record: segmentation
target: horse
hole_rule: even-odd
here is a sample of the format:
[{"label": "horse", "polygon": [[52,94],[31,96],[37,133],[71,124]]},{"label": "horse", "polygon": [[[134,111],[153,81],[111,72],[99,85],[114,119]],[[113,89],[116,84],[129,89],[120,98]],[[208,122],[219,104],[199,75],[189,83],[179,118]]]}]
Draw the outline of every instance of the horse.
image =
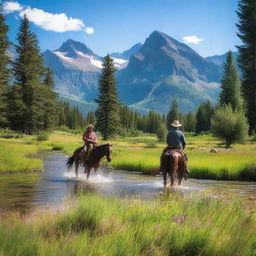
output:
[{"label": "horse", "polygon": [[178,150],[169,150],[169,151],[162,153],[161,157],[160,158],[160,171],[162,172],[164,181],[164,189],[166,186],[168,181],[167,178],[167,174],[169,174],[170,183],[171,187],[174,185],[177,180],[178,180],[178,185],[181,185],[182,179],[187,177],[186,176],[188,172],[187,171],[187,162],[185,158],[183,153]]},{"label": "horse", "polygon": [[87,179],[89,179],[91,169],[94,168],[95,172],[99,168],[101,159],[105,156],[106,156],[108,162],[111,162],[111,159],[112,145],[108,144],[98,146],[94,147],[86,163],[85,162],[85,157],[86,151],[85,153],[84,147],[80,147],[74,151],[73,155],[68,159],[67,164],[68,169],[72,169],[73,163],[75,163],[75,170],[76,176],[78,179],[78,167],[81,163],[84,167],[84,173],[87,173]]}]

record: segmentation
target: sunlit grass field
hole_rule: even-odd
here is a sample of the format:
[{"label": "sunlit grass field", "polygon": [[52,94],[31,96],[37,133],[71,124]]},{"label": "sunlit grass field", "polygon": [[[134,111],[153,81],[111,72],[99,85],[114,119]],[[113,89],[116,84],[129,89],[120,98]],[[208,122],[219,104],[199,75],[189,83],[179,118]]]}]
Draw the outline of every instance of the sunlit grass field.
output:
[{"label": "sunlit grass field", "polygon": [[42,168],[43,164],[43,163],[40,159],[28,158],[27,156],[38,151],[38,146],[36,145],[27,145],[22,143],[16,142],[0,142],[0,173],[14,172],[21,171],[33,170],[35,169]]},{"label": "sunlit grass field", "polygon": [[9,256],[35,256],[64,255],[119,256],[124,255],[128,256],[153,255],[163,256],[168,255],[182,255],[186,256],[200,255],[251,256],[256,255],[256,231],[255,213],[250,209],[244,209],[237,202],[229,203],[216,199],[212,199],[210,195],[192,195],[186,198],[172,191],[172,194],[164,196],[150,202],[146,202],[138,199],[134,200],[109,198],[96,195],[79,196],[76,203],[58,212],[53,210],[43,211],[26,218],[11,216],[9,222],[7,217],[4,222],[0,222],[0,255]]},{"label": "sunlit grass field", "polygon": [[[187,140],[188,144],[186,149],[189,159],[189,168],[191,172],[190,178],[222,179],[225,180],[251,180],[256,181],[256,145],[254,141],[249,141],[245,144],[236,144],[230,149],[226,149],[220,141],[210,135],[193,136],[192,134],[187,134]],[[47,141],[38,142],[32,135],[21,139],[0,139],[0,172],[29,170],[43,167],[41,160],[28,158],[25,156],[43,150],[63,150],[66,154],[71,155],[76,148],[83,145],[81,135],[76,135],[61,131],[56,131],[52,133]],[[113,155],[111,165],[118,169],[140,172],[151,175],[159,174],[160,155],[165,145],[164,143],[158,143],[156,138],[151,135],[144,135],[139,137],[130,137],[118,138],[114,140],[105,142],[99,140],[99,144],[110,142],[113,146]],[[211,148],[216,148],[219,153],[210,153]]]}]

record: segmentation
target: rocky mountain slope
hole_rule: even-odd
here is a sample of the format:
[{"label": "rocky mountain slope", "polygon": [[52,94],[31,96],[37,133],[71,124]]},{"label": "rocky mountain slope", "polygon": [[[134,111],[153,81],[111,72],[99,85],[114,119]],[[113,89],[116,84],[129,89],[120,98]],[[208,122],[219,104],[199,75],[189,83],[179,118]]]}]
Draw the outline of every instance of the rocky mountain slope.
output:
[{"label": "rocky mountain slope", "polygon": [[165,113],[169,110],[172,99],[177,99],[179,103],[180,107],[183,112],[194,111],[198,105],[204,101],[208,100],[216,102],[219,91],[219,83],[221,75],[221,69],[219,65],[209,62],[188,46],[180,42],[161,32],[155,31],[148,37],[137,53],[131,56],[128,66],[117,73],[118,87],[121,100],[124,103],[130,105],[139,110],[153,109],[161,113]]}]

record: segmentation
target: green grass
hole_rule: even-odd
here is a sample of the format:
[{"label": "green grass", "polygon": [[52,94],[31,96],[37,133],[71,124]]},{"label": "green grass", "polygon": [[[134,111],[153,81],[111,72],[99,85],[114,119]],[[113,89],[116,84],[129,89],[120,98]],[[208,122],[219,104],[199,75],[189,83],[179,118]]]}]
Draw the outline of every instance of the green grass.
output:
[{"label": "green grass", "polygon": [[12,172],[23,171],[32,170],[42,168],[43,164],[43,163],[40,159],[28,158],[27,155],[34,153],[38,151],[38,146],[34,145],[30,145],[19,143],[0,142],[0,173]]},{"label": "green grass", "polygon": [[[234,145],[232,149],[226,149],[221,142],[215,138],[210,134],[195,136],[192,134],[187,134],[187,140],[188,144],[186,150],[189,157],[189,166],[191,173],[190,178],[214,179],[233,180],[247,180],[256,181],[256,145],[253,140],[249,141],[245,144],[239,145]],[[26,155],[37,152],[43,149],[63,150],[67,155],[72,155],[74,150],[83,144],[80,135],[72,134],[62,131],[56,131],[50,135],[48,140],[40,142],[36,141],[36,137],[25,137],[21,139],[2,139],[0,150],[0,172],[7,171],[17,171],[28,170],[42,167],[42,163],[40,160],[27,158]],[[159,174],[160,155],[165,144],[157,142],[156,136],[145,135],[138,137],[122,137],[112,141],[106,141],[113,144],[113,155],[111,165],[116,168],[131,171],[136,171],[151,175]],[[210,153],[210,148],[217,148],[219,153]],[[107,143],[104,141],[100,141],[99,144]]]},{"label": "green grass", "polygon": [[[252,180],[256,181],[256,154],[253,152],[221,152],[216,154],[208,152],[199,151],[186,151],[189,157],[189,168],[191,172],[190,178],[218,179],[229,180]],[[132,171],[138,171],[147,174],[159,174],[159,170],[161,149],[147,149],[135,150],[123,149],[113,153],[113,160],[111,164],[116,168]]]},{"label": "green grass", "polygon": [[169,255],[200,255],[251,256],[255,255],[256,238],[255,231],[256,227],[255,212],[241,208],[238,202],[229,203],[215,199],[211,199],[210,195],[195,195],[185,198],[175,192],[151,202],[147,202],[139,200],[121,200],[93,195],[81,196],[76,204],[57,214],[51,211],[40,213],[26,219],[17,217],[0,224],[0,256],[9,256],[29,255],[33,256],[64,255],[117,256],[156,255],[160,256]]}]

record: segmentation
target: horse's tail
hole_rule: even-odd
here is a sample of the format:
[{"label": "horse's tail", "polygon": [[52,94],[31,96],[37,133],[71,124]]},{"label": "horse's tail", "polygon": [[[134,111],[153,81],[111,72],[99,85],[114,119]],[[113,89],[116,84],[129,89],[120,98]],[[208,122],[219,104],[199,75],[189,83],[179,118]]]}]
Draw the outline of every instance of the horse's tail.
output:
[{"label": "horse's tail", "polygon": [[75,158],[73,153],[73,157],[72,155],[68,160],[66,164],[68,168],[68,169],[72,168],[72,166],[74,162]]}]

